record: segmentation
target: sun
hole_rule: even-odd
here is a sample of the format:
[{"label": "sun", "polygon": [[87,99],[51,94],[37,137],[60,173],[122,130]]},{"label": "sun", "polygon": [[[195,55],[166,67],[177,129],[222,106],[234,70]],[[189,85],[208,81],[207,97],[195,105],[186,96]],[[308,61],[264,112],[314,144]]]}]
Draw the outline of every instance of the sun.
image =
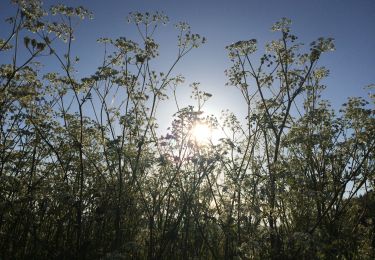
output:
[{"label": "sun", "polygon": [[195,141],[199,144],[204,144],[209,142],[209,141],[212,137],[212,131],[211,127],[207,124],[205,123],[197,123],[193,126],[191,134],[194,141]]}]

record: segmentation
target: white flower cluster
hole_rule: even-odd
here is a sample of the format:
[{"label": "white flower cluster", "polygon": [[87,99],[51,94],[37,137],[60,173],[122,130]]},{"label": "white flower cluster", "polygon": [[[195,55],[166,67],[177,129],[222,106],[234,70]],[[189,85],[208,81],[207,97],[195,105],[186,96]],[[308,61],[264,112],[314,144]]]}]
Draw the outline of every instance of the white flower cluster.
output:
[{"label": "white flower cluster", "polygon": [[239,41],[230,45],[225,48],[228,50],[229,50],[229,57],[232,58],[233,58],[239,55],[240,56],[245,56],[250,54],[256,51],[257,49],[257,45],[256,47],[257,40],[255,39],[249,39],[251,40]]}]

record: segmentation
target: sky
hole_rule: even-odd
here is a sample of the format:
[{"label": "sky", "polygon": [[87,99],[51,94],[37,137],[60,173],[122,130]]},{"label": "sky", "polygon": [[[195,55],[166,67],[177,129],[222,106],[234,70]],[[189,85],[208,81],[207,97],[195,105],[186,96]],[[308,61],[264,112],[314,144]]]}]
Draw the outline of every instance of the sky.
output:
[{"label": "sky", "polygon": [[[135,27],[126,23],[128,12],[161,11],[170,17],[170,23],[160,29],[156,37],[160,46],[160,56],[158,65],[161,71],[170,65],[177,52],[177,33],[173,25],[180,21],[189,22],[193,33],[198,33],[207,38],[207,43],[184,58],[173,73],[185,75],[186,82],[177,93],[182,105],[193,104],[189,99],[189,83],[200,82],[203,90],[214,94],[206,107],[209,112],[217,114],[223,109],[230,109],[241,116],[245,110],[245,105],[238,90],[234,87],[224,85],[228,81],[223,71],[231,66],[225,46],[237,41],[255,38],[258,40],[258,51],[262,53],[266,42],[280,36],[270,31],[271,25],[282,17],[286,17],[292,19],[292,32],[299,37],[299,40],[307,45],[318,37],[331,37],[335,39],[336,51],[324,54],[319,63],[330,70],[330,76],[323,82],[328,86],[323,97],[331,101],[334,107],[338,108],[350,96],[366,96],[368,91],[362,88],[375,82],[375,0],[204,0],[191,0],[187,1],[175,0],[71,0],[59,1],[45,0],[45,4],[62,3],[73,6],[83,5],[94,13],[94,19],[80,24],[76,32],[77,38],[73,46],[74,51],[81,57],[80,76],[85,77],[94,72],[102,59],[103,49],[95,40],[100,37],[114,37],[124,36],[131,39],[137,37]],[[162,125],[169,123],[173,110],[173,99],[158,107]],[[6,0],[1,0],[0,5],[0,17],[12,12],[10,5]]]}]

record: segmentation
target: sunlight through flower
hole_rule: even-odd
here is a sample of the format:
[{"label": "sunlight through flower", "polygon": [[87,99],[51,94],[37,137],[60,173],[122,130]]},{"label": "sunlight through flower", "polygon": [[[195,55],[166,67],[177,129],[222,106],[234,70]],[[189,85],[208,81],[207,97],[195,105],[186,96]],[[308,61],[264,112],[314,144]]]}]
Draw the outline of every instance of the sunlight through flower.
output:
[{"label": "sunlight through flower", "polygon": [[199,144],[204,144],[208,143],[212,136],[212,130],[208,124],[204,123],[197,123],[193,126],[191,134],[194,141],[195,141]]}]

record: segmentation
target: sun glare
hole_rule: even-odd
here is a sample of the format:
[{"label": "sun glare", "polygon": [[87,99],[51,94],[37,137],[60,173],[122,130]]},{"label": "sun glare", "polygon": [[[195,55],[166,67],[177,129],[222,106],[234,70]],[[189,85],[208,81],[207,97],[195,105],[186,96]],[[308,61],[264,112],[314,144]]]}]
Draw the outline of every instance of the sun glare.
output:
[{"label": "sun glare", "polygon": [[209,125],[208,125],[204,123],[196,123],[192,130],[192,137],[197,143],[201,144],[208,143],[212,136],[212,130]]}]

